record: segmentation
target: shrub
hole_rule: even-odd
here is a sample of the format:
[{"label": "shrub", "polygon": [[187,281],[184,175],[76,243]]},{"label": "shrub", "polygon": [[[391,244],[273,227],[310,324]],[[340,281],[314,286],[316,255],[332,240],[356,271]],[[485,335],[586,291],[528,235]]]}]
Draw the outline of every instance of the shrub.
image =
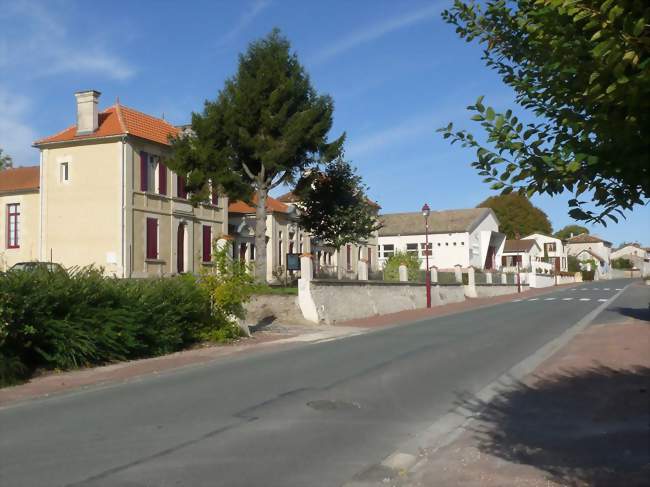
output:
[{"label": "shrub", "polygon": [[204,339],[225,340],[238,335],[238,328],[232,317],[242,315],[246,289],[240,276],[225,274],[217,279],[219,286],[213,288],[189,275],[153,279],[125,280],[104,277],[100,269],[89,267],[70,272],[40,270],[28,272],[10,272],[0,278],[0,385],[10,384],[29,376],[36,369],[66,369],[158,355],[173,352]]},{"label": "shrub", "polygon": [[634,266],[631,260],[626,258],[616,258],[618,259],[613,259],[611,262],[613,268],[616,269],[621,269],[628,270],[633,268]]},{"label": "shrub", "polygon": [[408,274],[408,281],[417,281],[419,277],[421,261],[416,255],[401,251],[397,251],[391,256],[387,260],[384,267],[384,279],[388,281],[399,281],[399,268],[402,264],[406,265]]}]

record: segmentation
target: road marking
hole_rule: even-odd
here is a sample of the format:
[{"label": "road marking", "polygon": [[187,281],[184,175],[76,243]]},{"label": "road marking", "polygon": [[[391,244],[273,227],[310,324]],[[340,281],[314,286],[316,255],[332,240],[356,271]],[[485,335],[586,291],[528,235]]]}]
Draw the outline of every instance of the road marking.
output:
[{"label": "road marking", "polygon": [[563,301],[570,301],[574,299],[571,297],[567,297],[569,298],[563,298]]},{"label": "road marking", "polygon": [[596,290],[597,291],[601,289],[597,288],[593,288],[590,290]]},{"label": "road marking", "polygon": [[602,290],[606,291],[610,291],[610,288],[605,288]]},{"label": "road marking", "polygon": [[536,301],[539,299],[537,298],[532,298],[527,301]]},{"label": "road marking", "polygon": [[511,302],[520,302],[524,300],[522,299],[516,299]]},{"label": "road marking", "polygon": [[551,297],[543,299],[546,301],[552,301],[556,299],[557,298]]},{"label": "road marking", "polygon": [[604,298],[598,299],[599,302],[605,302],[609,300],[605,298]]},{"label": "road marking", "polygon": [[616,291],[620,291],[623,289],[621,288],[616,288]]},{"label": "road marking", "polygon": [[588,291],[590,289],[588,288],[581,288],[580,290],[584,291]]},{"label": "road marking", "polygon": [[590,298],[580,298],[580,301],[590,301]]}]

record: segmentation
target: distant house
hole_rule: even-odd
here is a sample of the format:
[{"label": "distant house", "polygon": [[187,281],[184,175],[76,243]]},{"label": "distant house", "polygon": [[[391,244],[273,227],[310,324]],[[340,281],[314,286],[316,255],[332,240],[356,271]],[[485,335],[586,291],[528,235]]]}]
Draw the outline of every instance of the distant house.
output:
[{"label": "distant house", "polygon": [[[504,234],[499,232],[499,222],[493,211],[488,208],[473,208],[456,210],[432,211],[428,218],[430,255],[429,264],[440,268],[450,268],[456,265],[464,267],[472,266],[482,269],[495,269],[500,267],[501,257],[506,239]],[[379,231],[380,260],[382,264],[397,251],[403,251],[421,258],[421,268],[425,270],[425,218],[418,212],[379,215],[383,226]]]},{"label": "distant house", "polygon": [[[305,247],[305,252],[311,252],[316,275],[328,275],[355,278],[358,274],[359,261],[364,260],[367,264],[369,272],[376,270],[379,262],[377,233],[375,233],[364,242],[357,244],[350,244],[338,249],[318,241],[313,236],[309,236],[309,247]],[[292,191],[278,197],[279,201],[296,208],[300,212],[300,199]],[[380,207],[376,202],[369,202],[379,211]]]},{"label": "distant house", "polygon": [[554,237],[538,233],[535,233],[522,238],[522,240],[532,239],[536,241],[541,250],[541,257],[544,258],[553,265],[556,272],[568,270],[568,248],[561,239]]},{"label": "distant house", "polygon": [[3,231],[3,236],[0,240],[0,270],[4,270],[18,262],[35,260],[39,259],[38,238],[40,220],[39,201],[40,173],[38,165],[28,167],[19,167],[0,171],[0,227]]},{"label": "distant house", "polygon": [[535,239],[522,239],[520,240],[506,240],[502,254],[501,261],[502,267],[517,268],[521,270],[534,269],[534,263],[540,260],[543,256],[542,250]]},{"label": "distant house", "polygon": [[[283,275],[286,269],[286,254],[301,254],[304,250],[304,246],[308,244],[308,235],[299,228],[297,221],[297,213],[295,208],[269,196],[266,203],[267,214],[266,230],[267,242],[267,281],[276,280],[274,274]],[[233,247],[233,257],[243,262],[252,263],[256,260],[255,235],[256,213],[255,207],[242,201],[234,201],[229,204],[229,235],[234,238]],[[251,204],[255,205],[256,196]]]},{"label": "distant house", "polygon": [[612,246],[611,242],[605,240],[597,236],[584,233],[570,238],[566,242],[568,251],[568,255],[575,256],[580,262],[593,261],[599,265],[595,268],[597,278],[608,278],[610,271],[610,266],[611,250]]},{"label": "distant house", "polygon": [[622,246],[612,252],[610,256],[612,260],[620,258],[626,258],[632,261],[642,261],[647,260],[650,256],[650,252],[637,243],[633,243]]}]

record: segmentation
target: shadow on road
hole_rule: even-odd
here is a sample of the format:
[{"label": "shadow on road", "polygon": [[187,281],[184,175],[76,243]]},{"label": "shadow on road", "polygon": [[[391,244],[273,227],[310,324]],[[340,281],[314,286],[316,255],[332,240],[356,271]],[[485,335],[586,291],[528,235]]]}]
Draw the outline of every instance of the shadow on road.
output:
[{"label": "shadow on road", "polygon": [[649,398],[650,368],[642,367],[626,370],[618,370],[599,365],[585,370],[570,370],[548,377],[538,378],[532,386],[519,382],[489,403],[461,397],[459,405],[478,415],[476,426],[472,428],[482,452],[516,463],[530,465],[547,473],[549,480],[572,487],[646,486],[650,477],[650,403]]},{"label": "shadow on road", "polygon": [[650,306],[643,308],[619,307],[611,310],[614,312],[616,312],[626,317],[630,317],[638,320],[647,321],[650,325]]}]

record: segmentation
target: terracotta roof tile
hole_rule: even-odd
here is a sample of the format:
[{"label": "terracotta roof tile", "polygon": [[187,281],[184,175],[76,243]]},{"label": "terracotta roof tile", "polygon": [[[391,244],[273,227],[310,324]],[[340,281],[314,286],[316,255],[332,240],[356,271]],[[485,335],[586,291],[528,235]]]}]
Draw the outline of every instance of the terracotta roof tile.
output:
[{"label": "terracotta roof tile", "polygon": [[537,245],[535,239],[523,239],[519,240],[506,240],[504,246],[503,252],[511,253],[520,252],[529,252],[533,247]]},{"label": "terracotta roof tile", "polygon": [[[242,213],[246,214],[255,213],[255,207],[242,201],[235,201],[230,203],[228,209],[229,213]],[[289,213],[289,206],[276,199],[268,196],[266,207],[269,212]],[[256,204],[257,196],[254,195],[252,205]]]},{"label": "terracotta roof tile", "polygon": [[39,171],[40,172],[39,166],[29,166],[27,167],[19,167],[0,171],[0,193],[4,193],[20,191],[38,190],[40,185]]},{"label": "terracotta roof tile", "polygon": [[570,238],[566,241],[571,244],[584,243],[600,243],[611,244],[607,241],[597,236],[584,233]]},{"label": "terracotta roof tile", "polygon": [[[488,208],[473,208],[466,209],[435,211],[431,211],[429,218],[429,231],[432,233],[447,233],[466,232],[470,231],[481,221],[493,212]],[[425,222],[421,212],[410,212],[408,213],[397,213],[380,215],[379,219],[383,226],[379,231],[379,236],[412,235],[420,235],[424,234]]]},{"label": "terracotta roof tile", "polygon": [[99,113],[98,128],[94,133],[78,135],[75,124],[56,134],[36,141],[35,145],[57,142],[63,142],[97,138],[122,135],[128,134],[165,145],[169,145],[168,137],[178,135],[179,130],[164,120],[148,115],[120,104],[116,104]]}]

